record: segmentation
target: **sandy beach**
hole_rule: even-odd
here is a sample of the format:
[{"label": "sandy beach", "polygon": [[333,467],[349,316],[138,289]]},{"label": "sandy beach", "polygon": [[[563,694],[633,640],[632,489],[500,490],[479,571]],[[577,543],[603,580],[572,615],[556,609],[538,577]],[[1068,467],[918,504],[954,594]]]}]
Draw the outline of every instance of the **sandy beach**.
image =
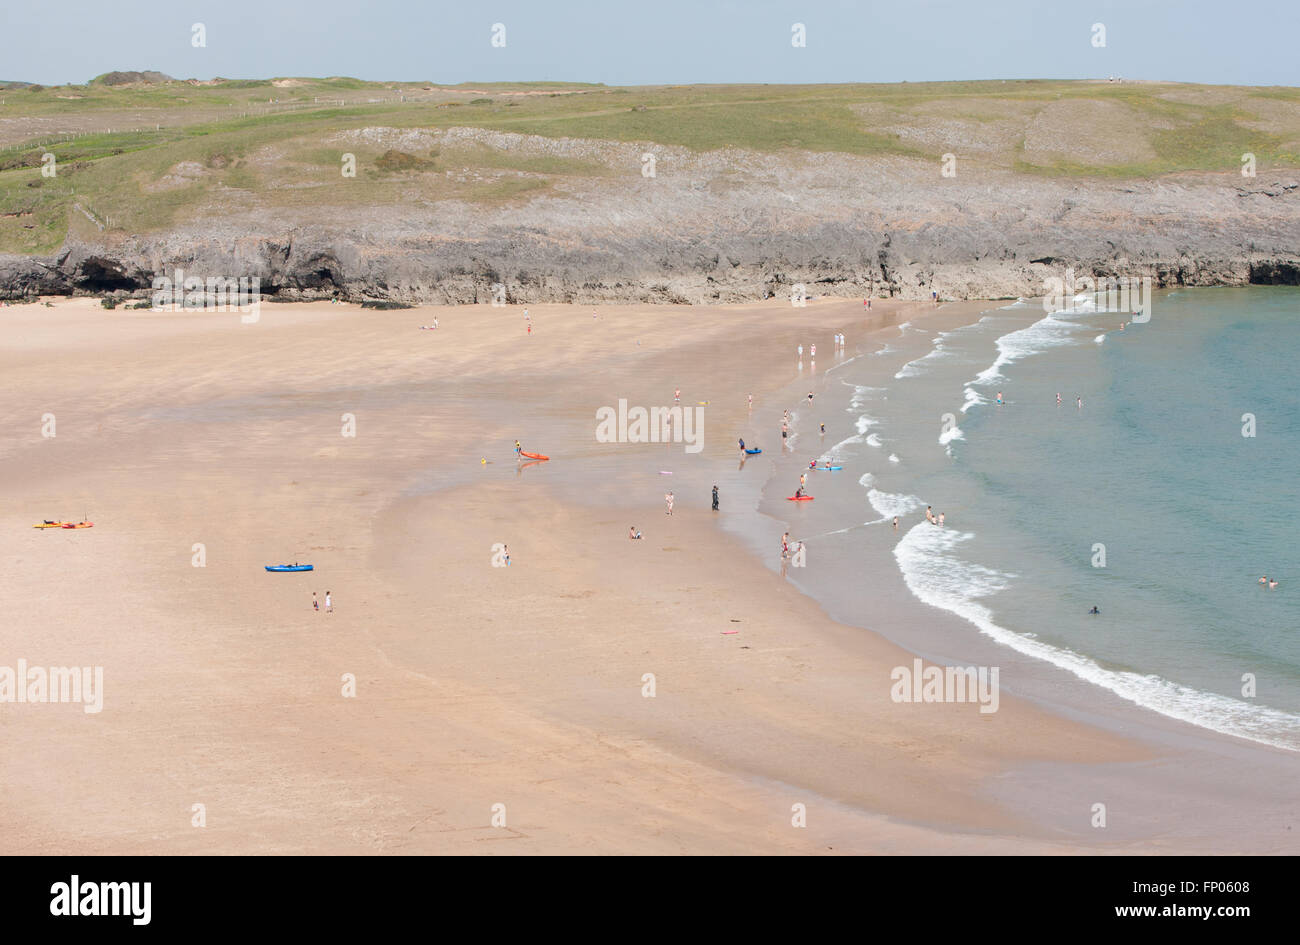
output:
[{"label": "sandy beach", "polygon": [[[796,369],[795,346],[843,331],[855,351],[903,322],[974,320],[986,305],[821,300],[710,307],[530,306],[531,336],[520,305],[371,311],[348,305],[264,303],[254,325],[231,313],[104,310],[95,299],[0,307],[0,487],[0,580],[9,607],[0,627],[0,665],[102,666],[104,708],[19,703],[1,706],[0,814],[7,853],[167,854],[312,853],[690,853],[694,854],[1300,852],[1287,785],[1300,769],[1294,754],[1178,726],[1093,724],[1003,692],[996,713],[972,705],[893,702],[890,674],[915,656],[867,629],[839,624],[791,584],[744,535],[780,535],[786,524],[735,499],[740,480],[762,486],[764,456],[737,467],[736,432],[776,453],[790,384],[821,381]],[[674,390],[704,413],[703,446],[598,442],[595,410],[616,404],[671,405]],[[86,517],[94,528],[38,530],[33,523]],[[270,574],[264,565],[310,561],[313,573]],[[1096,802],[1110,804],[1113,829],[1090,824]],[[521,467],[514,440],[551,460]],[[710,510],[708,481],[724,481],[722,510]],[[940,620],[920,603],[898,620]]]}]

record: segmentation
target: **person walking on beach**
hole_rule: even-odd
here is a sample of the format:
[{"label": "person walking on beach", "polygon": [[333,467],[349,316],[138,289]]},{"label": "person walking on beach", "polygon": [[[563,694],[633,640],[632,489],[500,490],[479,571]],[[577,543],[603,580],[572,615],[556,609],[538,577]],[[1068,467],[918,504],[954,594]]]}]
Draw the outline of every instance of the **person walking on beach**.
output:
[{"label": "person walking on beach", "polygon": [[782,558],[784,559],[788,556],[789,548],[789,543],[790,537],[788,532],[785,532],[782,537]]},{"label": "person walking on beach", "polygon": [[712,489],[712,510],[716,511],[719,510],[719,497],[718,486],[715,484]]},{"label": "person walking on beach", "polygon": [[325,609],[327,614],[332,614],[332,599],[331,592],[327,590],[325,593]]},{"label": "person walking on beach", "polygon": [[872,301],[869,297],[867,303],[867,308],[870,312]]},{"label": "person walking on beach", "polygon": [[810,407],[813,401],[814,397],[813,392],[810,391],[807,396]]},{"label": "person walking on beach", "polygon": [[783,440],[787,439],[788,435],[788,424],[784,423],[782,425],[782,436]]},{"label": "person walking on beach", "polygon": [[505,566],[510,566],[510,557],[508,549],[508,545],[503,544],[502,549],[503,561]]},{"label": "person walking on beach", "polygon": [[820,427],[820,434],[823,438],[825,435],[825,424],[821,422]]},{"label": "person walking on beach", "polygon": [[528,336],[531,336],[531,322],[529,322],[526,327],[526,332]]},{"label": "person walking on beach", "polygon": [[673,514],[673,508],[674,498],[673,494],[670,490],[665,496],[666,508],[666,514],[670,516]]},{"label": "person walking on beach", "polygon": [[680,403],[680,388],[674,390],[674,403]]},{"label": "person walking on beach", "polygon": [[797,349],[799,359],[802,360],[803,351],[803,347],[801,343]]},{"label": "person walking on beach", "polygon": [[810,357],[815,359],[816,351],[816,345],[812,344],[810,348]]},{"label": "person walking on beach", "polygon": [[898,516],[894,516],[892,524],[894,530],[897,531],[899,526],[899,520]]},{"label": "person walking on beach", "polygon": [[319,601],[316,592],[313,592],[313,598],[312,602],[313,608],[315,612],[319,612]]}]

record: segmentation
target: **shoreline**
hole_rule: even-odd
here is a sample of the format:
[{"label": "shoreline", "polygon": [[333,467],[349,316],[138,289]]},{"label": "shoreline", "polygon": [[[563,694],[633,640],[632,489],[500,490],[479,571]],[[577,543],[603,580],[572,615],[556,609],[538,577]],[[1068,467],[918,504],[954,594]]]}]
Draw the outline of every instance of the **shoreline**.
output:
[{"label": "shoreline", "polygon": [[[813,852],[819,843],[857,853],[955,845],[972,851],[1104,851],[1120,844],[1259,851],[1260,835],[1176,836],[1147,800],[1148,835],[1101,840],[1050,823],[1051,812],[1008,801],[1007,773],[1063,765],[1090,765],[1104,787],[1106,762],[1127,762],[1139,788],[1153,758],[1167,765],[1180,749],[1258,758],[1185,733],[1159,746],[1108,733],[1009,696],[990,722],[956,712],[973,706],[898,707],[879,691],[860,692],[860,677],[912,656],[874,632],[832,622],[815,600],[772,576],[742,539],[698,522],[708,506],[680,506],[671,545],[659,545],[663,514],[650,500],[637,505],[646,544],[626,541],[628,489],[660,490],[663,449],[630,445],[616,460],[561,435],[582,415],[580,391],[604,383],[641,403],[662,402],[673,386],[723,387],[735,400],[708,413],[713,430],[740,426],[740,383],[770,412],[789,336],[845,328],[861,343],[851,304],[820,300],[773,326],[771,302],[703,311],[691,323],[644,328],[632,306],[604,312],[594,327],[579,306],[533,306],[549,371],[519,353],[520,311],[479,308],[475,325],[461,325],[464,309],[437,309],[453,349],[437,359],[411,352],[432,333],[401,334],[430,318],[430,308],[368,313],[340,305],[266,314],[269,331],[254,351],[219,316],[81,311],[85,333],[55,351],[56,325],[23,325],[24,354],[92,359],[104,348],[93,315],[148,346],[118,337],[119,352],[158,394],[143,396],[128,380],[83,393],[109,436],[97,446],[71,406],[68,439],[83,438],[56,464],[34,458],[13,492],[48,504],[68,460],[118,462],[99,489],[135,514],[129,535],[101,537],[115,516],[81,536],[109,543],[114,560],[74,559],[109,586],[132,561],[172,586],[160,601],[133,585],[116,619],[144,611],[155,619],[101,645],[109,657],[160,651],[177,680],[198,664],[233,686],[233,721],[197,715],[219,745],[254,744],[250,759],[214,758],[163,735],[195,780],[250,791],[252,772],[289,753],[294,803],[278,810],[269,793],[240,816],[267,833],[259,850],[469,851],[487,837],[487,798],[522,771],[564,784],[532,795],[545,814],[518,838],[537,852],[656,849]],[[168,540],[154,492],[132,478],[145,470],[178,501],[193,488],[208,505],[179,515],[182,531],[222,535],[208,544],[251,569],[286,546],[279,521],[298,533],[288,543],[317,555],[340,590],[335,616],[298,613],[271,583],[245,601],[234,595],[242,579],[225,564],[216,588],[157,556]],[[683,589],[699,583],[737,612],[758,602],[789,620],[759,619],[754,669],[702,625],[733,617]],[[391,697],[367,708],[373,725],[341,711],[318,663],[364,667],[359,684],[393,687]],[[370,790],[390,803],[338,847],[320,838],[306,811],[322,803],[335,819]],[[93,593],[56,619],[23,604],[14,627],[51,629],[52,645],[75,651],[96,607]],[[521,472],[505,454],[480,468],[474,443],[509,444],[522,428],[556,460]],[[16,813],[50,815],[15,842],[28,852],[63,836],[52,804],[13,784]],[[487,564],[497,533],[519,526],[525,538],[505,537],[525,584],[512,598],[490,583],[505,575]],[[388,788],[334,758],[314,725],[352,735],[347,752],[398,777]],[[429,791],[440,797],[435,832],[396,842],[394,825]],[[40,738],[85,743],[76,719],[59,717],[13,734],[51,764]],[[791,791],[821,798],[834,828],[788,830]],[[27,558],[45,553],[16,499],[3,549]],[[662,702],[641,698],[638,645],[669,668]],[[259,727],[260,715],[292,693],[285,705],[311,750]],[[702,783],[727,793],[744,812],[692,813]],[[349,397],[359,402],[357,443],[338,443],[338,416]],[[89,746],[96,769],[147,792],[138,775]],[[43,367],[35,363],[0,387],[0,404],[14,404]],[[190,713],[183,689],[140,667],[133,685],[163,690]],[[178,828],[154,828],[171,852],[209,852]],[[138,812],[126,815],[125,848],[154,851]],[[305,634],[310,619],[336,620],[354,634],[323,642]],[[872,312],[882,322],[934,310],[928,303],[894,303]],[[622,758],[653,759],[660,774],[643,790]],[[585,832],[574,803],[602,809],[603,841]],[[239,675],[268,657],[283,661],[269,682]],[[159,726],[164,698],[153,716],[126,720],[122,734]],[[482,597],[448,602],[439,591],[445,579]],[[452,734],[426,732],[420,722],[432,705]],[[676,619],[665,627],[644,616],[657,599]],[[514,766],[497,773],[487,745],[496,742]],[[428,779],[434,769],[457,783],[449,796]],[[342,616],[358,600],[372,610],[362,622]],[[7,577],[39,590],[40,581],[9,566]],[[113,852],[111,832],[80,825]],[[626,558],[659,546],[658,564]],[[249,510],[223,503],[221,493],[243,497]],[[753,324],[743,362],[735,342]],[[527,738],[492,727],[509,719]],[[312,776],[326,775],[332,789],[312,789]],[[309,641],[325,651],[311,656],[294,646]],[[203,617],[222,610],[233,615],[224,625]],[[239,837],[226,835],[222,852],[239,850]],[[189,537],[167,554],[188,557]],[[619,810],[646,819],[632,830]],[[192,345],[193,328],[214,348]],[[55,400],[49,379],[34,389]],[[557,775],[574,765],[591,777]],[[318,681],[294,687],[295,672]]]}]

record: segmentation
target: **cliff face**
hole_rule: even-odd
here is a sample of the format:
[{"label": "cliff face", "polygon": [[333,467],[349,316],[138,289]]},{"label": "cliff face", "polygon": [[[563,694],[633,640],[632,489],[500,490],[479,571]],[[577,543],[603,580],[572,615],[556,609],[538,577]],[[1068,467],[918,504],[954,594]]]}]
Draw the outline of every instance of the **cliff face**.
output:
[{"label": "cliff face", "polygon": [[[956,177],[942,177],[939,162],[798,152],[775,155],[725,150],[700,154],[649,144],[542,138],[466,129],[418,133],[441,145],[454,138],[498,150],[597,161],[619,173],[564,179],[543,196],[496,205],[416,201],[400,206],[263,210],[254,198],[193,225],[154,235],[82,234],[49,257],[0,256],[0,298],[124,291],[145,297],[155,275],[180,270],[203,277],[259,277],[263,295],[287,299],[330,297],[442,303],[490,302],[494,283],[503,284],[510,302],[734,302],[788,293],[801,282],[810,295],[985,298],[1041,295],[1047,278],[1075,272],[1151,278],[1156,285],[1300,284],[1300,179],[1289,173],[1189,173],[1147,180],[1081,180],[1017,174],[958,162]],[[654,177],[638,174],[645,153],[656,154]],[[347,134],[381,141],[386,129],[368,129]]]}]

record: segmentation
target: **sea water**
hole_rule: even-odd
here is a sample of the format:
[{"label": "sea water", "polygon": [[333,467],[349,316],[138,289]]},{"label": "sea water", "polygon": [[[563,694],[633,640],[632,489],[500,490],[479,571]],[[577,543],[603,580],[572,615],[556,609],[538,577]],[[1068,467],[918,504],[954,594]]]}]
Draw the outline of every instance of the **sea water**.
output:
[{"label": "sea water", "polygon": [[[881,346],[824,372],[819,413],[835,416],[824,439],[809,435],[812,418],[801,418],[801,443],[777,468],[763,511],[789,521],[793,536],[807,540],[809,566],[790,575],[840,618],[881,630],[878,605],[901,586],[914,603],[947,616],[942,637],[891,637],[924,653],[961,657],[963,634],[997,646],[1011,659],[1041,661],[1138,706],[1213,730],[1300,751],[1300,578],[1295,537],[1300,496],[1300,289],[1262,288],[1181,290],[1157,294],[1149,322],[1118,328],[1131,314],[1095,311],[1085,300],[1050,314],[1037,299],[990,309],[974,323],[947,329],[902,326]],[[846,471],[810,473],[810,490],[820,500],[796,511],[779,507],[797,470],[811,458],[833,457]],[[928,523],[922,513],[927,504],[947,519],[943,529]],[[1256,582],[1265,573],[1280,584],[1274,591]]]}]

